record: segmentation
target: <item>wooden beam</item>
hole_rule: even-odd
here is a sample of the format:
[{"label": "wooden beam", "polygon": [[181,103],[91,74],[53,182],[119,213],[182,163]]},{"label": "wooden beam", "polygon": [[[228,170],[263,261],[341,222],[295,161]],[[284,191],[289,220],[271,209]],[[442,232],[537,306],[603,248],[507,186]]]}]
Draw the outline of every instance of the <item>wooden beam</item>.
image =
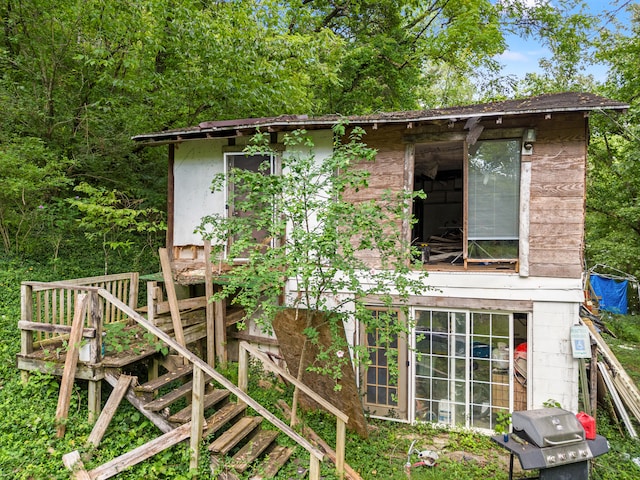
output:
[{"label": "wooden beam", "polygon": [[76,300],[73,320],[65,363],[56,412],[56,422],[57,426],[56,437],[61,438],[64,436],[66,428],[65,422],[68,417],[68,412],[79,354],[79,344],[81,340],[86,312],[88,298],[87,294],[79,294]]},{"label": "wooden beam", "polygon": [[205,373],[195,365],[193,370],[191,416],[190,449],[190,470],[198,470],[200,444],[202,440],[202,435],[204,424],[204,407],[205,385]]},{"label": "wooden beam", "polygon": [[77,480],[92,480],[89,474],[85,469],[84,465],[81,459],[78,451],[77,450],[66,454],[62,456],[63,463],[66,468],[72,472],[72,479]]},{"label": "wooden beam", "polygon": [[182,326],[179,309],[171,267],[171,263],[169,257],[168,252],[166,248],[160,248],[159,253],[165,286],[170,307],[175,339],[181,346],[186,347]]},{"label": "wooden beam", "polygon": [[211,244],[210,240],[204,240],[205,272],[205,295],[207,300],[206,305],[206,328],[207,332],[206,339],[207,363],[213,367],[215,367],[215,309],[211,299],[214,293],[213,284],[213,274],[211,260]]},{"label": "wooden beam", "polygon": [[[69,335],[71,331],[72,327],[68,325],[52,324],[29,321],[18,321],[18,327],[20,330],[37,331],[49,333],[56,333]],[[96,328],[83,328],[81,334],[83,338],[96,338]]]},{"label": "wooden beam", "polygon": [[90,471],[89,475],[92,480],[105,480],[114,476],[126,469],[143,461],[151,457],[160,452],[165,450],[189,437],[191,426],[189,422],[163,435],[100,466]]},{"label": "wooden beam", "polygon": [[227,344],[226,333],[226,301],[223,299],[214,302],[215,316],[214,322],[215,326],[215,345],[216,359],[223,368],[227,365],[228,358],[226,344]]},{"label": "wooden beam", "polygon": [[106,404],[88,438],[87,443],[97,447],[105,434],[106,430],[132,381],[134,377],[124,374],[119,377],[116,385],[108,399]]}]

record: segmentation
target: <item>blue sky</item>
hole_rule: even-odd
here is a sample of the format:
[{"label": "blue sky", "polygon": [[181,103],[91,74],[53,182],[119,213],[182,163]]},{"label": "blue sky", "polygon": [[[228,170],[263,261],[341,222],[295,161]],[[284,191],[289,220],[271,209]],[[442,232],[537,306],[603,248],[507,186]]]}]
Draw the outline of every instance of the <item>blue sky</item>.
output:
[{"label": "blue sky", "polygon": [[[551,55],[548,49],[541,46],[539,42],[534,39],[526,41],[514,36],[507,37],[508,50],[498,57],[499,62],[504,65],[504,74],[513,75],[523,78],[526,73],[539,71],[538,61],[542,58],[549,58]],[[637,1],[619,0],[604,1],[602,0],[586,0],[585,2],[592,13],[599,16],[604,19],[606,13],[617,12],[617,17],[620,21],[625,18],[629,19],[629,15],[624,8],[618,11],[624,5],[630,3],[638,3]],[[591,74],[598,80],[604,80],[606,73],[606,67],[595,65],[584,73]],[[545,0],[518,0],[523,2],[530,3],[540,2]]]}]

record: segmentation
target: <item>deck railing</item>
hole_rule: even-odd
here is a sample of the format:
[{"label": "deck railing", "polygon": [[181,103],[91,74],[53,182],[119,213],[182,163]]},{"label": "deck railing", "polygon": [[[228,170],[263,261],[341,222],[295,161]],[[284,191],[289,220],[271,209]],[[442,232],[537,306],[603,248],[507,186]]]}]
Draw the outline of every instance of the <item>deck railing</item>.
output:
[{"label": "deck railing", "polygon": [[90,363],[98,363],[101,359],[102,328],[106,324],[126,320],[127,315],[96,294],[98,290],[102,289],[120,300],[133,310],[137,307],[139,273],[134,272],[53,282],[21,282],[21,318],[17,325],[21,331],[21,354],[27,356],[36,349],[61,340],[70,334],[75,305],[79,294],[83,292],[91,292],[91,305],[86,314],[83,338],[87,340],[91,347]]},{"label": "deck railing", "polygon": [[211,366],[178,342],[162,330],[151,323],[145,318],[119,299],[104,289],[98,289],[97,294],[136,322],[147,331],[159,339],[193,365],[194,386],[192,401],[192,412],[198,412],[192,415],[190,440],[191,460],[191,466],[196,467],[202,435],[204,418],[202,400],[204,396],[204,380],[205,374],[235,395],[242,402],[253,409],[261,416],[303,448],[309,452],[310,457],[309,480],[320,480],[320,462],[324,459],[325,454],[272,413],[266,409],[239,387],[235,385]]}]

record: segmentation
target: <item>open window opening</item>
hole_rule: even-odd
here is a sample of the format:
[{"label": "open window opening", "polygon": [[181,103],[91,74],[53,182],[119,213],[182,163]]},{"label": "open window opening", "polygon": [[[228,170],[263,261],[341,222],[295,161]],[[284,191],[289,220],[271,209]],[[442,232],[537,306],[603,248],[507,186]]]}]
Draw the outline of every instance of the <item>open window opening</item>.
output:
[{"label": "open window opening", "polygon": [[413,212],[416,220],[412,233],[412,241],[422,250],[422,263],[433,265],[474,265],[511,269],[517,268],[519,249],[520,163],[521,139],[493,139],[476,141],[472,146],[460,141],[442,141],[415,145],[414,178],[414,190],[423,190],[427,198],[415,200]]},{"label": "open window opening", "polygon": [[417,221],[412,231],[412,240],[422,251],[423,263],[433,264],[438,263],[463,264],[464,191],[464,143],[459,141],[451,142],[435,142],[427,144],[416,144],[415,149],[414,176],[414,189],[425,191],[426,199],[417,199],[414,205],[414,215]]}]

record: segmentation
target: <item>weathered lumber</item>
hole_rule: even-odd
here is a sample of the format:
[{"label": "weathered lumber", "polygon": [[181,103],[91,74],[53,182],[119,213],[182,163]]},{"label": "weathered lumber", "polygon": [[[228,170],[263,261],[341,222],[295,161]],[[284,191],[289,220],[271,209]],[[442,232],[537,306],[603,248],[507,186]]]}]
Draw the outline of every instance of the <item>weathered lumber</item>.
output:
[{"label": "weathered lumber", "polygon": [[227,403],[218,410],[212,415],[206,419],[206,426],[203,435],[205,438],[219,430],[226,424],[246,410],[247,406],[243,403]]},{"label": "weathered lumber", "polygon": [[[327,456],[335,465],[337,462],[337,457],[336,453],[314,430],[307,426],[303,426],[302,431],[305,436],[310,438]],[[362,480],[362,477],[351,466],[344,462],[344,472],[347,479],[354,480]],[[291,414],[291,409],[287,403],[282,400],[278,400],[277,405],[285,414],[285,418],[289,418]]]},{"label": "weathered lumber", "polygon": [[213,367],[215,367],[215,308],[211,300],[214,293],[213,282],[213,274],[211,260],[211,244],[210,240],[204,240],[205,275],[205,294],[207,302],[206,303],[206,329],[207,333],[206,340],[206,345],[207,363]]},{"label": "weathered lumber", "polygon": [[[72,327],[68,325],[52,324],[28,321],[18,321],[18,328],[21,330],[37,331],[51,333],[70,334]],[[82,338],[96,338],[96,329],[85,327],[82,331]]]},{"label": "weathered lumber", "polygon": [[160,411],[192,392],[193,381],[189,381],[179,387],[168,392],[168,393],[157,398],[145,405],[146,410],[155,412]]},{"label": "weathered lumber", "polygon": [[[202,399],[203,408],[205,409],[209,408],[225,399],[230,395],[229,391],[221,389],[217,389],[205,395]],[[170,422],[183,423],[190,420],[192,413],[192,406],[188,406],[168,418]]]},{"label": "weathered lumber", "polygon": [[[174,429],[174,425],[169,422],[159,414],[145,410],[145,401],[137,396],[133,389],[127,389],[125,397],[129,402],[164,433],[166,433]],[[114,387],[117,385],[118,379],[113,373],[107,373],[105,376],[105,380]]]},{"label": "weathered lumber", "polygon": [[85,469],[84,465],[81,459],[78,451],[73,451],[62,456],[63,463],[66,468],[72,472],[72,479],[77,480],[92,480],[89,474]]},{"label": "weathered lumber", "polygon": [[193,384],[191,404],[187,409],[190,410],[187,415],[191,418],[190,441],[190,470],[197,470],[199,461],[200,444],[202,440],[202,433],[204,422],[205,398],[205,373],[199,368],[194,366],[192,384]]},{"label": "weathered lumber", "polygon": [[235,446],[239,443],[257,428],[263,420],[262,417],[243,417],[208,446],[209,451],[215,454],[225,455]]},{"label": "weathered lumber", "polygon": [[87,294],[79,294],[75,305],[73,321],[69,339],[69,343],[66,358],[61,384],[56,413],[56,422],[57,426],[56,437],[61,438],[64,436],[66,428],[65,422],[68,416],[68,412],[76,369],[79,357],[79,344],[81,340],[88,299]]},{"label": "weathered lumber", "polygon": [[108,462],[88,472],[92,480],[105,480],[112,477],[128,468],[141,462],[153,456],[158,453],[167,449],[188,438],[191,427],[189,422],[167,433]]},{"label": "weathered lumber", "polygon": [[233,456],[232,463],[233,469],[241,473],[247,470],[251,463],[261,455],[272,443],[278,435],[278,432],[273,430],[261,430],[245,445]]},{"label": "weathered lumber", "polygon": [[629,434],[632,438],[637,438],[637,434],[622,401],[605,365],[599,362],[598,367],[607,388],[619,414],[622,418],[625,426]]},{"label": "weathered lumber", "polygon": [[176,380],[184,377],[191,374],[193,369],[192,365],[188,365],[160,376],[156,379],[150,381],[136,387],[135,388],[136,391],[145,392],[153,392],[166,385]]},{"label": "weathered lumber", "polygon": [[183,333],[178,302],[172,272],[170,259],[166,248],[160,248],[159,253],[164,281],[170,308],[175,338],[178,344],[184,347],[186,347],[185,339]]},{"label": "weathered lumber", "polygon": [[117,383],[113,390],[92,431],[88,438],[87,443],[96,446],[98,446],[105,433],[107,428],[111,421],[113,416],[125,395],[134,377],[122,374],[119,378]]},{"label": "weathered lumber", "polygon": [[266,451],[267,458],[261,465],[260,472],[253,476],[252,476],[250,480],[261,480],[273,478],[284,464],[286,463],[294,451],[294,448],[277,445],[274,445]]}]

